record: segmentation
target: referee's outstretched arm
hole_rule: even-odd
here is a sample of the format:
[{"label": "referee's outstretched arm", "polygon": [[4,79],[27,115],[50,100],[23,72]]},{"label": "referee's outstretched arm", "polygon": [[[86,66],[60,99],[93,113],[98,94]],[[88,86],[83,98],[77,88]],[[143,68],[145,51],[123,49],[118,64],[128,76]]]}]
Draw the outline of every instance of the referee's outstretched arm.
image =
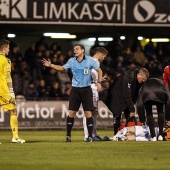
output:
[{"label": "referee's outstretched arm", "polygon": [[64,67],[59,65],[56,65],[52,64],[50,60],[49,59],[47,60],[43,58],[42,61],[43,65],[47,67],[48,67],[61,71],[65,71]]}]

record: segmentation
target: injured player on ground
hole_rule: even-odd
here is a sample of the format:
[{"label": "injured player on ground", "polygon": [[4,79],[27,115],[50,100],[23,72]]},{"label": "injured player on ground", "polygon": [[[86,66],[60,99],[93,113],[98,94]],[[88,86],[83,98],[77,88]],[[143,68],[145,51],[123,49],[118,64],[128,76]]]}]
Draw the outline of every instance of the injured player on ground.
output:
[{"label": "injured player on ground", "polygon": [[[113,141],[154,141],[150,139],[152,138],[151,137],[149,127],[145,126],[131,126],[129,127],[125,127],[122,129],[118,131],[116,135],[112,137],[108,137],[108,140]],[[159,133],[159,129],[157,126],[155,129],[155,133],[158,137]],[[158,140],[153,140],[156,141]]]}]

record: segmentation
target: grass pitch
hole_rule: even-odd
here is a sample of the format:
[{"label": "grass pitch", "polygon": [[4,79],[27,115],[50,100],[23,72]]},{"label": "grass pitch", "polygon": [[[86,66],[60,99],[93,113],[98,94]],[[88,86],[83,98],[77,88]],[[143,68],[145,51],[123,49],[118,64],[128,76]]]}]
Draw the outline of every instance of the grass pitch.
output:
[{"label": "grass pitch", "polygon": [[[83,142],[83,130],[79,131],[75,130],[72,131],[72,143],[64,143],[65,135],[65,131],[59,130],[53,130],[51,131],[20,131],[20,136],[26,140],[26,143],[22,144],[11,144],[11,131],[0,131],[0,142],[2,143],[0,146],[0,169],[3,170],[86,170],[90,169],[99,170],[169,170],[170,168],[169,164],[170,154],[170,142],[116,142],[108,141],[88,143]],[[101,137],[106,136],[111,136],[113,132],[110,130],[99,130],[98,133]]]}]

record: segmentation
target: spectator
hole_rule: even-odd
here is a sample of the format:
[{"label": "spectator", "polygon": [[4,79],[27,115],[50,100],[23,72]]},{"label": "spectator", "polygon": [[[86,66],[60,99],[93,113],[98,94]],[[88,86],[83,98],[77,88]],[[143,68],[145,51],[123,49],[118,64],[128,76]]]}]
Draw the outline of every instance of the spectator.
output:
[{"label": "spectator", "polygon": [[30,72],[33,77],[34,73],[36,66],[36,60],[35,62],[36,58],[35,43],[32,43],[30,47],[26,50],[25,55],[25,60],[28,64],[31,69]]},{"label": "spectator", "polygon": [[162,74],[161,70],[160,69],[161,64],[157,61],[153,59],[152,60],[151,59],[146,67],[148,70],[150,74],[150,78],[155,78],[153,77],[161,78]]},{"label": "spectator", "polygon": [[50,59],[51,59],[51,57],[50,50],[47,49],[44,51],[43,58]]},{"label": "spectator", "polygon": [[41,62],[43,58],[43,54],[42,51],[37,51],[36,54],[35,63],[36,69],[35,67],[34,77],[35,81],[36,79],[42,77],[43,73],[43,71],[46,69],[42,66]]},{"label": "spectator", "polygon": [[57,51],[61,51],[61,47],[59,46],[57,42],[53,43],[50,47],[50,52],[52,57],[57,57]]},{"label": "spectator", "polygon": [[13,64],[13,70],[11,75],[13,80],[13,87],[16,94],[21,91],[23,90],[23,84],[21,83],[24,83],[20,80],[22,80],[20,75],[21,73],[20,74],[20,69],[19,65],[17,65],[15,64],[17,63]]},{"label": "spectator", "polygon": [[61,92],[60,86],[58,81],[54,81],[52,84],[51,92],[50,93],[50,97],[54,98],[55,99],[61,99],[62,95],[62,90]]},{"label": "spectator", "polygon": [[51,82],[53,82],[58,81],[57,72],[58,71],[52,68],[50,68],[48,72],[44,77],[45,81],[47,84],[47,86],[51,86]]},{"label": "spectator", "polygon": [[35,47],[35,43],[31,43],[30,47],[26,50],[25,55],[25,60],[28,64],[30,68],[33,68],[29,71],[31,71],[31,75],[33,75],[33,71],[35,68],[35,60],[36,56],[35,58],[36,54]]},{"label": "spectator", "polygon": [[23,58],[22,59],[22,55],[20,51],[19,52],[19,47],[16,45],[14,45],[11,49],[9,56],[9,57],[11,60],[11,62],[18,64],[19,64],[20,60],[21,62]]},{"label": "spectator", "polygon": [[48,46],[47,43],[45,42],[45,38],[43,35],[40,39],[40,40],[37,41],[35,45],[35,50],[37,51],[41,51],[43,53],[47,48],[48,50]]},{"label": "spectator", "polygon": [[36,89],[35,84],[33,80],[30,80],[28,84],[28,85],[24,91],[25,91],[24,97],[25,95],[26,100],[33,100],[37,99],[38,95],[38,93]]},{"label": "spectator", "polygon": [[70,50],[68,50],[66,54],[65,61],[64,60],[65,64],[69,59],[73,57],[73,52]]},{"label": "spectator", "polygon": [[141,46],[137,46],[136,49],[136,50],[133,55],[133,59],[136,64],[142,67],[145,66],[146,63],[148,62],[147,59],[142,51]]},{"label": "spectator", "polygon": [[122,51],[122,55],[124,60],[125,65],[127,66],[132,62],[133,54],[130,47],[127,47],[126,49]]},{"label": "spectator", "polygon": [[68,71],[58,71],[57,73],[57,77],[59,82],[61,86],[62,91],[63,91],[65,83],[68,82],[72,81],[71,80],[67,72]]},{"label": "spectator", "polygon": [[152,60],[153,58],[156,54],[155,53],[155,49],[154,45],[152,41],[149,41],[149,43],[145,45],[144,49],[144,53],[148,60]]},{"label": "spectator", "polygon": [[59,54],[57,57],[57,65],[64,65],[65,63],[65,56],[63,54]]},{"label": "spectator", "polygon": [[68,100],[69,98],[72,86],[71,87],[71,82],[66,82],[65,84],[63,96],[65,100]]},{"label": "spectator", "polygon": [[40,79],[39,81],[39,85],[37,86],[38,96],[40,99],[48,99],[48,98],[50,95],[50,89],[47,87],[44,79]]}]

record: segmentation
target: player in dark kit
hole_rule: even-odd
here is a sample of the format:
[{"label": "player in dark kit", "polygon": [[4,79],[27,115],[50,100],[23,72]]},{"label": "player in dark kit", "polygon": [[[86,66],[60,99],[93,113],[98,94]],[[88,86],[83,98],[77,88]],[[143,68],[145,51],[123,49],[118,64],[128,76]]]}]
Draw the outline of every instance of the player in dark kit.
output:
[{"label": "player in dark kit", "polygon": [[120,121],[122,112],[124,111],[124,113],[126,120],[130,117],[136,116],[135,115],[135,109],[134,104],[136,103],[138,95],[138,93],[142,83],[146,81],[149,76],[148,70],[144,68],[140,68],[142,69],[132,69],[127,71],[127,72],[119,74],[113,83],[110,87],[103,101],[109,109],[113,114],[114,118],[114,134],[116,134],[120,125]]},{"label": "player in dark kit", "polygon": [[[155,78],[150,78],[145,82],[141,88],[139,93],[139,97],[137,103],[137,110],[139,117],[140,120],[144,125],[146,121],[145,118],[145,110],[146,112],[147,122],[149,126],[151,135],[151,141],[158,141],[156,140],[162,141],[163,139],[163,134],[164,120],[170,121],[170,93],[168,88],[162,80]],[[158,118],[159,134],[158,139],[156,138],[154,120],[152,110],[152,106],[155,105],[156,105],[157,108]],[[164,112],[164,104],[165,106],[165,115]]]}]

